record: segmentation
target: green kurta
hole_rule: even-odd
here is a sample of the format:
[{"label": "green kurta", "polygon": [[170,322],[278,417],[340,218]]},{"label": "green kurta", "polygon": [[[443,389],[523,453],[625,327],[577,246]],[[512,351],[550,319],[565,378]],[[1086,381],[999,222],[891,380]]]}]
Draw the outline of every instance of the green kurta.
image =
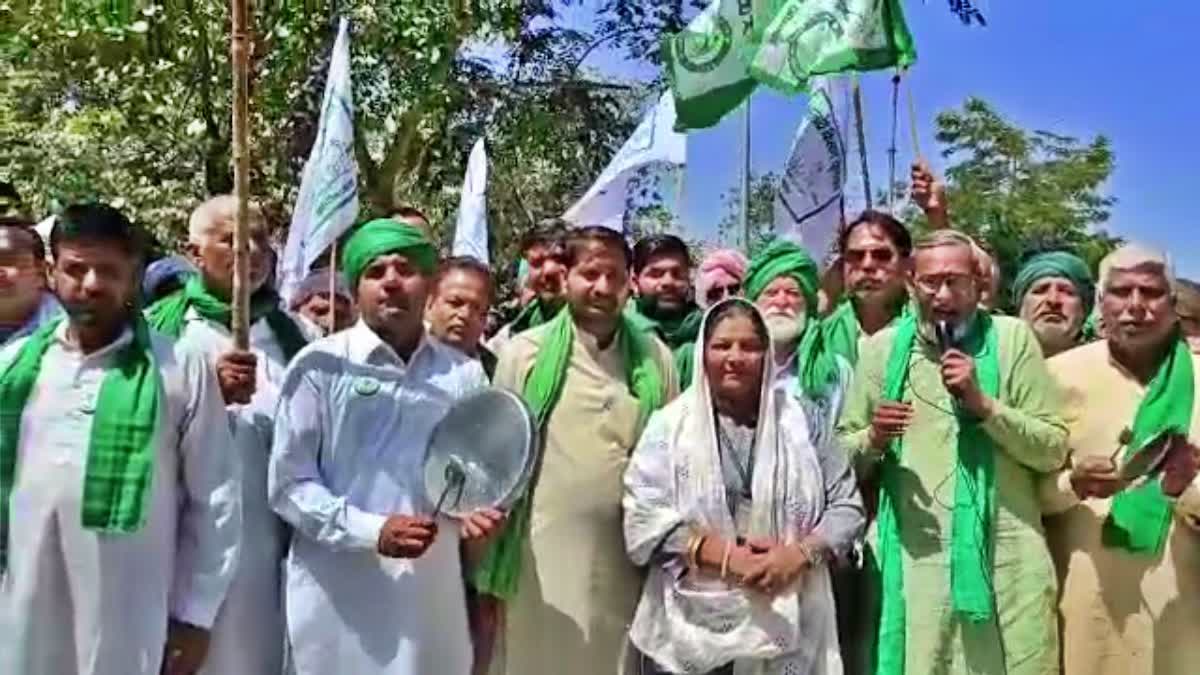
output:
[{"label": "green kurta", "polygon": [[[997,511],[993,521],[995,546],[993,584],[999,616],[996,623],[976,624],[960,621],[951,611],[949,559],[957,429],[954,402],[942,384],[935,347],[918,338],[914,343],[904,401],[914,406],[914,420],[904,439],[905,451],[901,460],[904,497],[897,506],[903,554],[906,622],[906,675],[1058,673],[1059,659],[1056,613],[1057,580],[1043,534],[1036,479],[1061,467],[1067,454],[1067,429],[1059,414],[1059,397],[1033,333],[1019,320],[995,317],[999,353],[1000,395],[996,413],[981,425],[1000,449],[995,462]],[[874,471],[878,455],[866,442],[872,413],[882,395],[884,375],[895,330],[890,327],[865,341],[839,429],[844,444],[864,478]],[[874,621],[880,596],[877,579],[869,579],[866,620]],[[859,654],[866,661],[873,639],[862,639]],[[868,533],[868,557],[877,537],[874,523]],[[862,633],[870,637],[873,626]]]}]

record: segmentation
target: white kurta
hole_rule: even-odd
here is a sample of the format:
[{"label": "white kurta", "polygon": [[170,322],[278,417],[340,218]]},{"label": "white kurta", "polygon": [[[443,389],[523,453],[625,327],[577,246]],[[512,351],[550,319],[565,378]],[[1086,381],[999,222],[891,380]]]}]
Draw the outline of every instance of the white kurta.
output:
[{"label": "white kurta", "polygon": [[[243,534],[236,575],[213,628],[209,652],[202,673],[213,675],[277,675],[282,672],[284,647],[281,566],[287,543],[287,528],[270,507],[267,500],[267,470],[274,424],[274,414],[287,362],[282,346],[264,318],[250,326],[250,348],[257,358],[256,391],[249,405],[227,406],[227,412],[242,476]],[[223,326],[207,320],[189,308],[179,342],[181,350],[200,355],[214,367],[220,356],[233,348],[232,334]]]},{"label": "white kurta", "polygon": [[422,463],[429,436],[453,400],[487,384],[480,364],[427,336],[407,364],[362,321],[353,327],[313,343],[296,357],[286,375],[277,416],[269,476],[271,506],[296,529],[285,565],[285,602],[290,659],[298,675],[469,675],[472,658],[459,553],[458,524],[442,518],[436,540],[419,559],[384,558],[376,550],[381,527],[389,514],[429,514],[434,508],[424,493]]},{"label": "white kurta", "polygon": [[[240,486],[225,410],[213,371],[203,360],[179,351],[163,336],[152,334],[152,347],[161,377],[164,405],[160,406],[154,470],[146,524],[134,534],[104,534],[81,527],[81,503],[92,419],[100,386],[115,353],[133,338],[128,331],[110,346],[86,356],[65,341],[65,321],[44,357],[39,376],[22,418],[16,482],[11,498],[10,565],[0,591],[0,673],[28,675],[153,675],[159,672],[169,618],[202,627],[211,627],[233,576],[241,528]],[[0,352],[0,363],[7,364],[25,341],[15,342]]]}]

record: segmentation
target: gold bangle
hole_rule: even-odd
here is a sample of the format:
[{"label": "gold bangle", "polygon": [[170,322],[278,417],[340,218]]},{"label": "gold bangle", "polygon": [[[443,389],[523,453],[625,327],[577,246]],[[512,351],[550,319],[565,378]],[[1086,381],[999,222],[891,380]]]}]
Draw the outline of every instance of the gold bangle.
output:
[{"label": "gold bangle", "polygon": [[729,564],[733,546],[732,541],[727,541],[724,549],[720,571],[720,576],[721,580],[725,580],[727,576]]},{"label": "gold bangle", "polygon": [[690,567],[695,570],[700,569],[699,553],[707,536],[699,534],[693,536],[692,542],[689,547],[688,560]]}]

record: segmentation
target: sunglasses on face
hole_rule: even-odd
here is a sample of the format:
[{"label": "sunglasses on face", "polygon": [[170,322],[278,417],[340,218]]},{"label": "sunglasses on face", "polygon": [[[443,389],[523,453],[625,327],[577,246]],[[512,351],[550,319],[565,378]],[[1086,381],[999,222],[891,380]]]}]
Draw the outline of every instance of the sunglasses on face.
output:
[{"label": "sunglasses on face", "polygon": [[723,286],[716,286],[709,288],[706,294],[706,299],[711,303],[737,296],[740,291],[740,284],[731,284]]},{"label": "sunglasses on face", "polygon": [[881,264],[890,264],[896,257],[894,252],[889,249],[882,248],[880,249],[870,249],[860,250],[852,249],[845,252],[844,258],[848,263],[855,264],[861,264],[868,260]]}]

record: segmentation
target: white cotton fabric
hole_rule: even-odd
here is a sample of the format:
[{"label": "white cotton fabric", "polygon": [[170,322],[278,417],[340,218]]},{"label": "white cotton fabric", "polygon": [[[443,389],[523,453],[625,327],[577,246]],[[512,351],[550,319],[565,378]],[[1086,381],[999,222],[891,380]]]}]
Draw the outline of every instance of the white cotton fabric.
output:
[{"label": "white cotton fabric", "polygon": [[[705,673],[735,660],[735,674],[842,674],[830,577],[825,565],[808,570],[793,587],[771,598],[692,571],[684,575],[673,574],[678,567],[651,560],[657,544],[676,526],[714,533],[726,540],[738,536],[728,507],[717,443],[715,413],[703,361],[699,356],[691,387],[651,419],[625,475],[625,532],[627,547],[635,563],[651,564],[630,632],[632,643],[645,655],[674,674]],[[748,536],[797,543],[816,526],[825,507],[822,474],[801,405],[774,385],[773,356],[766,354],[752,482],[753,501]],[[709,316],[729,300],[715,305],[706,316],[695,349],[700,356]]]},{"label": "white cotton fabric", "polygon": [[362,320],[352,327],[311,344],[295,357],[285,376],[276,418],[268,478],[268,496],[275,511],[295,529],[283,571],[286,626],[291,672],[300,675],[469,675],[472,657],[456,522],[442,516],[435,541],[418,559],[385,558],[376,551],[380,531],[389,514],[430,514],[434,508],[424,490],[423,459],[432,430],[453,402],[487,384],[480,364],[427,335],[406,362]]},{"label": "white cotton fabric", "polygon": [[[82,527],[81,504],[92,423],[100,387],[117,353],[134,338],[129,329],[108,346],[86,355],[65,339],[65,320],[56,330],[22,417],[17,476],[10,502],[10,567],[0,581],[0,675],[155,675],[159,672],[170,618],[205,628],[212,626],[234,573],[242,530],[240,474],[215,374],[204,360],[177,349],[168,338],[151,333],[151,344],[162,387],[154,452],[154,470],[144,526],[129,534],[110,534]],[[0,369],[10,362],[25,342],[19,339],[0,352]]]},{"label": "white cotton fabric", "polygon": [[[232,405],[225,407],[242,476],[243,536],[236,574],[212,629],[211,640],[201,675],[264,675],[281,673],[283,666],[284,642],[281,567],[288,539],[287,527],[270,508],[267,499],[267,472],[276,407],[287,361],[284,351],[266,319],[262,318],[250,326],[249,345],[257,360],[255,393],[248,405]],[[224,326],[205,319],[189,307],[178,343],[181,350],[199,355],[214,368],[220,357],[234,347],[232,334]]]}]

